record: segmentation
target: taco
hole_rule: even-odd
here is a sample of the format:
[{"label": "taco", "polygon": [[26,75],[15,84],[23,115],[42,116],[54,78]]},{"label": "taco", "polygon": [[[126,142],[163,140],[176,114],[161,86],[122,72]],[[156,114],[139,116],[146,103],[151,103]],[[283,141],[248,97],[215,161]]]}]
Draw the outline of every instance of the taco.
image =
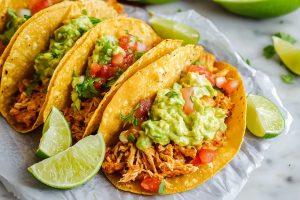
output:
[{"label": "taco", "polygon": [[14,35],[15,33],[21,26],[23,24],[33,15],[38,12],[52,5],[61,1],[62,0],[24,0],[20,1],[16,0],[0,0],[0,56]]},{"label": "taco", "polygon": [[45,121],[53,106],[57,107],[62,112],[70,125],[73,139],[77,141],[86,136],[96,131],[99,126],[104,109],[118,88],[131,76],[139,70],[166,54],[181,46],[182,41],[174,40],[167,40],[160,43],[161,39],[156,34],[149,25],[138,19],[123,17],[106,20],[90,31],[82,45],[78,47],[74,53],[65,64],[54,83],[54,87],[49,92],[49,96],[44,113],[44,119]]},{"label": "taco", "polygon": [[103,135],[107,146],[105,158],[101,168],[109,180],[113,185],[122,190],[145,195],[168,194],[187,191],[206,181],[224,167],[234,156],[238,151],[242,142],[245,130],[245,124],[246,100],[244,88],[241,78],[236,69],[230,65],[222,62],[216,61],[214,56],[204,52],[201,46],[188,45],[179,48],[144,68],[131,77],[121,86],[105,109],[98,132]]},{"label": "taco", "polygon": [[0,100],[0,109],[2,114],[13,128],[20,132],[29,132],[38,126],[43,122],[41,110],[45,101],[47,92],[52,86],[53,81],[57,75],[57,73],[63,65],[74,52],[84,39],[86,32],[94,27],[103,20],[109,18],[118,16],[116,11],[104,2],[99,0],[95,1],[66,1],[52,6],[38,13],[38,18],[33,17],[26,22],[26,26],[18,33],[18,36],[9,49],[7,48],[4,53],[8,52],[4,61],[2,74]]}]

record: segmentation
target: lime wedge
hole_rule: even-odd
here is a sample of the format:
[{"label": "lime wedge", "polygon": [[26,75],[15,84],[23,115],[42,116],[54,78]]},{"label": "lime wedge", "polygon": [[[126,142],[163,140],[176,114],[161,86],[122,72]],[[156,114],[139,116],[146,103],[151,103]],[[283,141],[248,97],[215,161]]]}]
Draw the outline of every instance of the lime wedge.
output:
[{"label": "lime wedge", "polygon": [[64,116],[57,108],[53,107],[51,112],[47,118],[43,128],[43,133],[42,137],[40,141],[39,147],[36,153],[37,156],[41,158],[47,158],[57,154],[65,150],[72,145],[72,141],[71,132],[68,124],[64,117]]},{"label": "lime wedge", "polygon": [[298,48],[294,46],[290,43],[279,38],[274,36],[273,39],[274,46],[276,51],[280,58],[286,66],[289,69],[293,72],[299,75],[300,75],[300,48]]},{"label": "lime wedge", "polygon": [[198,31],[191,27],[187,25],[174,21],[160,18],[156,17],[152,17],[149,21],[149,22],[158,35],[166,39],[180,39],[184,41],[184,44],[197,44],[200,38],[200,35]]},{"label": "lime wedge", "polygon": [[98,134],[96,135],[91,135],[81,140],[73,146],[62,152],[52,157],[35,164],[28,168],[28,171],[37,179],[41,182],[51,187],[61,189],[67,189],[79,186],[85,183],[89,180],[99,171],[103,161],[105,153],[105,145],[102,134]]},{"label": "lime wedge", "polygon": [[296,9],[300,6],[300,1],[298,0],[289,0],[288,2],[285,0],[215,0],[213,1],[219,4],[229,11],[233,13],[245,16],[257,18],[265,18],[278,16],[286,14]]},{"label": "lime wedge", "polygon": [[255,136],[259,137],[270,138],[275,137],[280,134],[283,130],[285,126],[284,124],[284,120],[279,110],[275,104],[266,98],[261,96],[256,95],[252,95],[250,94],[247,98],[247,127]]}]

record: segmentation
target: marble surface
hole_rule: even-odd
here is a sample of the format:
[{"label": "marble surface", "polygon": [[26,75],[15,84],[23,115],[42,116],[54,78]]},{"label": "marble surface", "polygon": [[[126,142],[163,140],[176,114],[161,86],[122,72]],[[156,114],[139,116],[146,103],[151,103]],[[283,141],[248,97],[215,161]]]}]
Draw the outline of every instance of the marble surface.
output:
[{"label": "marble surface", "polygon": [[[277,32],[284,32],[290,34],[300,41],[300,10],[285,16],[266,20],[257,20],[249,19],[230,14],[211,2],[211,0],[187,0],[161,6],[148,6],[147,9],[167,13],[172,13],[179,9],[183,10],[193,9],[209,19],[226,35],[240,54],[251,61],[251,66],[268,74],[274,83],[284,104],[292,114],[294,121],[290,133],[279,137],[273,140],[271,146],[265,155],[265,159],[261,167],[254,171],[249,178],[250,179],[237,198],[239,200],[246,200],[259,199],[270,200],[299,199],[300,195],[300,153],[299,149],[300,145],[300,108],[298,107],[300,96],[300,77],[292,85],[288,85],[282,82],[280,76],[288,71],[279,65],[276,59],[266,60],[262,55],[262,51],[263,47],[271,43],[270,35]],[[0,200],[11,200],[15,198],[12,195],[6,192],[0,182]]]}]

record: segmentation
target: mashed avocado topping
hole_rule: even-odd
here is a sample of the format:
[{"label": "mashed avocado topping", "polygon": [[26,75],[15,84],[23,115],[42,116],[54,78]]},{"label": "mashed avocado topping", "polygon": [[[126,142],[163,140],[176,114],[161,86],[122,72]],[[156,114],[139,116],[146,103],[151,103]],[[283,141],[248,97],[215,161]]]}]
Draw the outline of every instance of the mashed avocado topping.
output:
[{"label": "mashed avocado topping", "polygon": [[[205,106],[200,100],[202,96],[215,97],[216,92],[209,81],[203,76],[193,72],[189,72],[183,76],[179,82],[174,84],[173,88],[169,89],[163,89],[159,90],[150,111],[149,115],[150,119],[146,121],[142,124],[143,132],[142,130],[136,144],[138,148],[142,150],[150,147],[153,142],[163,145],[167,145],[172,141],[180,146],[199,145],[204,140],[212,140],[217,132],[218,131],[225,131],[226,127],[225,120],[226,116],[225,111],[217,107]],[[181,92],[181,88],[193,88],[194,92],[191,98],[194,105],[195,111],[189,115],[184,113],[183,108],[185,102]]]},{"label": "mashed avocado topping", "polygon": [[2,42],[2,44],[7,45],[14,34],[17,30],[30,16],[18,17],[14,9],[9,8],[7,12],[7,18],[8,18],[5,26],[5,30],[2,35],[1,33],[0,35],[0,39]]},{"label": "mashed avocado topping", "polygon": [[50,39],[50,45],[49,49],[45,52],[38,54],[35,59],[35,63],[34,67],[36,72],[39,76],[40,80],[51,77],[55,69],[67,51],[72,48],[76,41],[86,32],[97,24],[97,23],[101,21],[94,18],[89,17],[86,15],[81,15],[80,17],[73,19],[69,21],[59,28],[54,32],[54,37]]}]

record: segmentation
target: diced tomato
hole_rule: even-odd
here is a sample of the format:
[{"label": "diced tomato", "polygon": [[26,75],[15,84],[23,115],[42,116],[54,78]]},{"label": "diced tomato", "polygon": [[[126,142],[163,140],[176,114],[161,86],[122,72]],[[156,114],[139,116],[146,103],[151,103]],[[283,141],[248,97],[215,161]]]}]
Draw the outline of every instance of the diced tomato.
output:
[{"label": "diced tomato", "polygon": [[207,68],[201,65],[191,65],[187,70],[187,72],[194,72],[200,74],[198,75],[203,75],[210,81],[212,85],[215,85],[215,81],[211,72],[209,72]]},{"label": "diced tomato", "polygon": [[160,178],[156,177],[146,177],[141,183],[141,187],[149,192],[156,193],[158,192],[160,184],[163,181]]},{"label": "diced tomato", "polygon": [[147,117],[149,111],[151,107],[152,103],[150,99],[143,99],[145,100],[141,100],[140,103],[140,107],[136,110],[134,114],[136,116],[134,117],[141,118]]},{"label": "diced tomato", "polygon": [[102,65],[101,71],[100,72],[99,77],[107,79],[115,75],[115,74],[118,69],[117,67],[114,67],[110,65]]},{"label": "diced tomato", "polygon": [[102,86],[106,81],[106,79],[102,78],[100,80],[95,82],[94,85],[96,89],[96,90],[100,90]]},{"label": "diced tomato", "polygon": [[202,164],[207,164],[213,161],[216,155],[216,152],[214,150],[208,149],[201,149],[198,155],[200,159]]},{"label": "diced tomato", "polygon": [[113,56],[111,62],[112,65],[115,66],[121,66],[124,62],[124,56],[120,53],[118,54]]},{"label": "diced tomato", "polygon": [[98,77],[100,74],[102,66],[96,63],[92,63],[90,69],[90,75],[93,77]]},{"label": "diced tomato", "polygon": [[222,88],[226,82],[227,81],[225,77],[216,77],[215,82],[216,82],[216,86],[219,88]]},{"label": "diced tomato", "polygon": [[52,3],[48,0],[41,0],[37,2],[32,6],[31,11],[32,9],[32,13],[35,13],[39,12],[39,11],[44,9],[50,6],[51,4]]},{"label": "diced tomato", "polygon": [[119,46],[125,50],[128,50],[129,48],[130,36],[129,35],[125,35],[120,38],[119,39]]},{"label": "diced tomato", "polygon": [[191,95],[192,96],[194,91],[193,88],[182,88],[181,91],[183,98],[185,101],[185,103],[183,107],[183,111],[188,115],[194,112],[195,111],[193,103],[191,99]]},{"label": "diced tomato", "polygon": [[236,91],[239,85],[239,81],[235,80],[229,80],[223,85],[222,89],[226,92],[225,93],[230,96],[231,95]]},{"label": "diced tomato", "polygon": [[196,156],[191,162],[194,166],[198,166],[202,164],[206,164],[211,163],[214,159],[216,155],[216,152],[214,150],[206,149],[201,149]]},{"label": "diced tomato", "polygon": [[131,53],[128,52],[124,58],[124,63],[123,68],[127,68],[128,67],[133,63],[134,59],[134,55],[135,54]]}]

